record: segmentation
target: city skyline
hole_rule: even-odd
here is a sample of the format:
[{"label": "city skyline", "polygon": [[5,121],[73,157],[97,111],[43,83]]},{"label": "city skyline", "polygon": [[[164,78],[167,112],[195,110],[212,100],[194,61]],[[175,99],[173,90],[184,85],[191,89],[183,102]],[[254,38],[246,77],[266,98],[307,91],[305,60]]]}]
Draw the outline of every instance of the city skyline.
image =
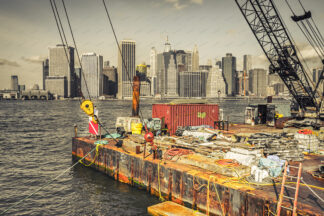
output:
[{"label": "city skyline", "polygon": [[[107,1],[109,11],[119,40],[130,38],[136,41],[137,47],[136,65],[144,61],[149,65],[150,51],[151,47],[156,47],[158,53],[163,51],[165,39],[168,35],[173,49],[192,50],[192,46],[197,45],[200,57],[200,64],[205,64],[208,59],[221,59],[227,53],[231,53],[237,57],[237,70],[242,70],[243,64],[243,54],[249,54],[254,56],[253,62],[255,66],[267,69],[266,60],[261,49],[241,14],[234,1],[190,0],[185,1],[175,0],[138,0],[136,1]],[[48,57],[48,47],[59,44],[60,41],[51,9],[48,1],[32,0],[28,1],[6,0],[0,0],[0,44],[2,48],[0,52],[0,89],[9,88],[10,75],[18,75],[21,83],[26,84],[26,89],[36,84],[42,85],[42,60]],[[104,60],[109,60],[111,64],[117,66],[117,48],[106,16],[101,1],[78,1],[77,5],[75,0],[66,0],[67,9],[69,13],[77,44],[80,53],[95,52],[103,56]],[[313,61],[314,53],[305,44],[306,40],[301,37],[301,33],[295,24],[289,18],[291,14],[283,2],[275,1],[285,22],[306,59]],[[324,23],[318,23],[324,17],[321,12],[324,2],[319,0],[304,1],[305,8],[311,10],[320,30],[324,30]],[[70,44],[72,46],[67,27],[65,30]],[[59,9],[61,9],[60,1],[57,2]],[[85,18],[83,14],[90,14]],[[64,14],[60,11],[63,20]]]}]

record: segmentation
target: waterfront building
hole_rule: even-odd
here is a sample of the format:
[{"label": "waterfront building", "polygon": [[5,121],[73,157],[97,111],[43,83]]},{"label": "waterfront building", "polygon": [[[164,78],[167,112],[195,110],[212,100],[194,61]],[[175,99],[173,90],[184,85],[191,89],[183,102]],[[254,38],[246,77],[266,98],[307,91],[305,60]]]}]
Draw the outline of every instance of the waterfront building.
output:
[{"label": "waterfront building", "polygon": [[84,97],[88,98],[90,93],[90,97],[95,98],[100,97],[103,93],[103,57],[94,53],[84,53],[81,58],[81,62],[82,66],[84,79],[82,79],[81,84],[82,94],[83,92]]},{"label": "waterfront building", "polygon": [[10,90],[17,91],[19,90],[18,87],[19,86],[18,81],[18,76],[16,75],[12,75],[11,78],[11,86]]},{"label": "waterfront building", "polygon": [[[74,47],[67,47],[64,45],[58,45],[55,47],[49,47],[49,76],[46,78],[45,83],[46,90],[49,90],[53,94],[59,97],[74,97],[75,91],[75,84],[74,61]],[[55,83],[59,84],[61,88],[55,87]],[[47,86],[47,83],[50,83],[50,86]],[[47,82],[47,78],[49,79]]]},{"label": "waterfront building", "polygon": [[45,81],[46,90],[53,94],[54,98],[58,99],[60,97],[66,97],[68,88],[67,85],[67,80],[66,76],[47,76],[46,80]]},{"label": "waterfront building", "polygon": [[46,86],[45,81],[47,76],[49,76],[49,60],[48,58],[46,59],[42,62],[42,72],[43,72],[42,74],[43,88],[41,89],[45,90],[46,88]]},{"label": "waterfront building", "polygon": [[235,95],[236,91],[236,57],[232,56],[232,54],[231,53],[227,53],[225,58],[224,56],[222,59],[222,71],[224,75],[226,87],[226,94],[229,95]]},{"label": "waterfront building", "polygon": [[249,76],[250,80],[249,80],[251,91],[254,95],[259,96],[266,96],[267,94],[266,88],[267,86],[267,71],[263,69],[251,69],[250,72]]},{"label": "waterfront building", "polygon": [[121,54],[118,50],[118,91],[117,96],[120,100],[121,99],[128,97],[132,97],[132,86],[133,78],[136,74],[135,54],[137,53],[135,52],[136,46],[136,42],[133,40],[123,40],[119,43],[120,45]]}]

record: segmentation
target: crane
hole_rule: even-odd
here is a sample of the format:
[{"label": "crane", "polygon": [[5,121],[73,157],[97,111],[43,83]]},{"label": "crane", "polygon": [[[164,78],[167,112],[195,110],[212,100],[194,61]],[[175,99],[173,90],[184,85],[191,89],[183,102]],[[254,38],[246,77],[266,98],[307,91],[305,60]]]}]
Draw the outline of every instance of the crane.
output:
[{"label": "crane", "polygon": [[[303,113],[317,112],[316,113],[315,117],[319,117],[322,103],[319,99],[322,97],[322,93],[317,90],[318,85],[323,78],[322,74],[316,87],[313,86],[297,54],[297,51],[292,39],[275,5],[272,0],[235,0],[239,8],[270,63],[269,70],[270,74],[278,74]],[[307,16],[303,17],[299,17],[306,20]]]}]

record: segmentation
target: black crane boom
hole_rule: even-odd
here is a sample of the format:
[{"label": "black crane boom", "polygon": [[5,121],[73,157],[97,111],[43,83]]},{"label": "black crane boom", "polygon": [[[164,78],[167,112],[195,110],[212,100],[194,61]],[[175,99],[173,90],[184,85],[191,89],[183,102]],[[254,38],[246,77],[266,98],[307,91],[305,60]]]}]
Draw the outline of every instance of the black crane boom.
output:
[{"label": "black crane boom", "polygon": [[318,113],[320,107],[316,100],[318,96],[316,92],[314,92],[307,77],[306,72],[297,55],[295,47],[290,37],[272,0],[235,0],[239,8],[250,27],[257,40],[264,52],[270,63],[269,72],[278,74],[301,109],[305,112],[309,108],[315,108]]}]

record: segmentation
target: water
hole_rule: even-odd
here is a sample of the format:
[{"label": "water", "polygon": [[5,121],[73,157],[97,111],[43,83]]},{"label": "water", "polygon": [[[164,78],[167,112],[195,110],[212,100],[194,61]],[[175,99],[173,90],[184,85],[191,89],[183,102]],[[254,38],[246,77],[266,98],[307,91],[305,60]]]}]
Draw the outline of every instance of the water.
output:
[{"label": "water", "polygon": [[[86,134],[88,117],[80,110],[78,101],[0,101],[0,184],[0,212],[34,191],[72,165],[71,144],[71,138],[74,134],[73,126],[77,123],[79,130],[79,135]],[[146,192],[115,181],[109,177],[79,164],[48,187],[7,212],[11,215],[147,215],[147,207],[159,202],[158,198],[150,195]],[[113,128],[117,116],[127,116],[131,114],[131,101],[96,101],[101,121],[109,128]],[[246,101],[232,102],[228,101],[219,103],[225,112],[225,117],[230,114],[230,121],[242,122]],[[152,101],[146,100],[141,103],[143,118],[151,117],[151,107]]]}]

